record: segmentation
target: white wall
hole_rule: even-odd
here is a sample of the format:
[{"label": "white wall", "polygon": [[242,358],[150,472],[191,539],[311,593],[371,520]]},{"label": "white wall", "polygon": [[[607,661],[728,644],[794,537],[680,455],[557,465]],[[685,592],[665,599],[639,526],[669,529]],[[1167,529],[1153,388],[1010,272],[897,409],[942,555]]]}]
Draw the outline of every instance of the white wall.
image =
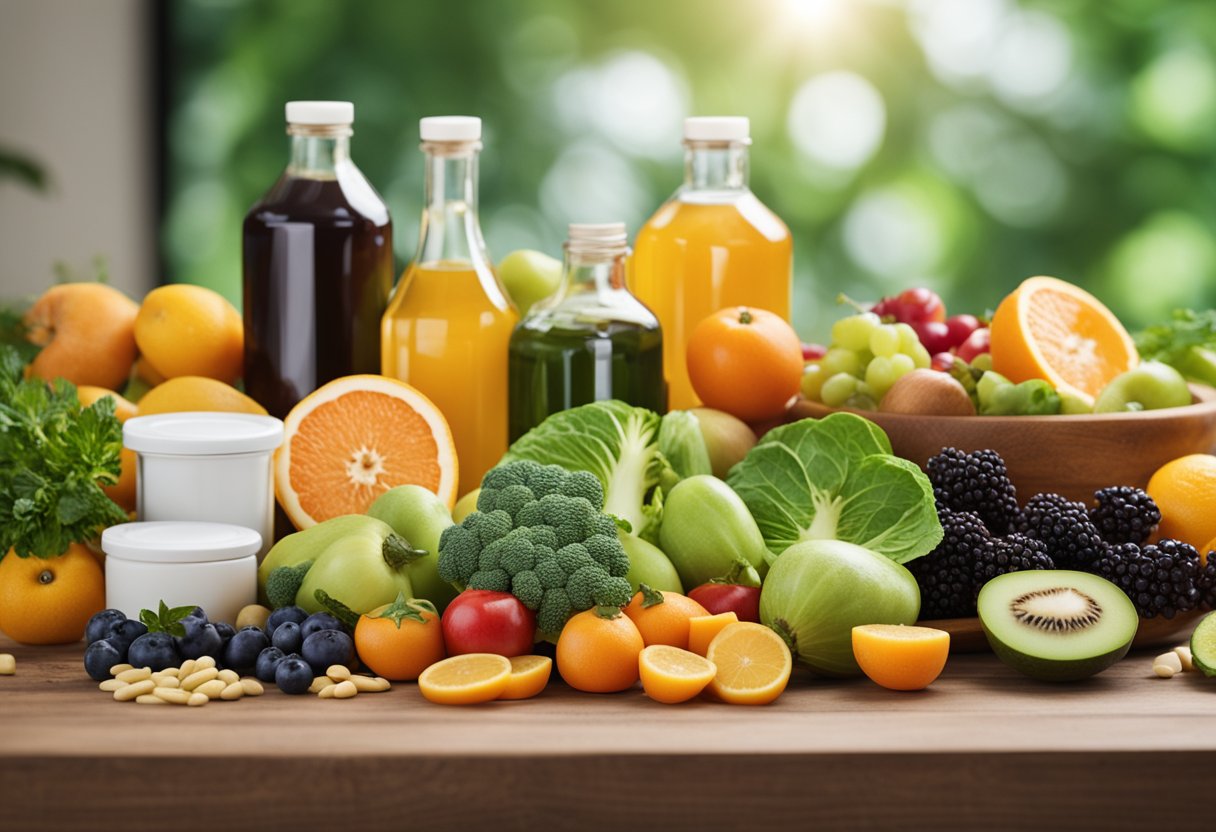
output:
[{"label": "white wall", "polygon": [[0,182],[0,301],[39,292],[53,281],[53,263],[61,261],[86,271],[95,254],[107,257],[112,283],[138,298],[153,285],[155,231],[151,187],[155,174],[147,125],[151,104],[143,3],[138,0],[0,0],[0,145],[31,155],[49,171],[53,190],[43,195],[7,180]]}]

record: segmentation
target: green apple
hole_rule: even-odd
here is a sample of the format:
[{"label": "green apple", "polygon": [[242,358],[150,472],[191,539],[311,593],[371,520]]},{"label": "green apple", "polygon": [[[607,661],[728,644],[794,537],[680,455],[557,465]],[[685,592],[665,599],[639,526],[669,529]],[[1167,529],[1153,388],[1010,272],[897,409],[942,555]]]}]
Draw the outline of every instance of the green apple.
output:
[{"label": "green apple", "polygon": [[1186,406],[1192,403],[1192,396],[1185,379],[1175,368],[1161,362],[1149,361],[1114,378],[1102,391],[1095,402],[1094,413],[1129,412]]},{"label": "green apple", "polygon": [[557,289],[561,278],[562,262],[538,251],[524,249],[512,252],[502,259],[498,266],[498,274],[508,293],[522,315],[526,314],[533,304],[553,294]]},{"label": "green apple", "polygon": [[683,594],[684,589],[676,569],[664,553],[652,544],[632,534],[620,532],[619,536],[622,544],[630,559],[630,568],[626,577],[636,593],[640,584],[645,584],[656,590],[673,592]]},{"label": "green apple", "polygon": [[470,514],[477,510],[477,504],[481,488],[477,488],[462,496],[456,503],[452,512],[452,519],[454,523],[461,523]]},{"label": "green apple", "polygon": [[441,613],[457,593],[456,589],[441,579],[437,569],[440,536],[444,530],[453,524],[452,516],[443,500],[421,486],[410,484],[393,488],[380,495],[369,508],[367,514],[389,524],[395,532],[407,541],[412,549],[428,553],[409,563],[405,571],[411,581],[416,597],[431,601]]}]

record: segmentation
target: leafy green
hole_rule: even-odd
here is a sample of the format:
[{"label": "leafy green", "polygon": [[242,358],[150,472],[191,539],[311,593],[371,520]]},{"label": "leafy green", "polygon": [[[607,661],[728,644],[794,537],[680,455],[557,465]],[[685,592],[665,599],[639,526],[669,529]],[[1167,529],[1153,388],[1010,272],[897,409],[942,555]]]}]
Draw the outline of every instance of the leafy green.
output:
[{"label": "leafy green", "polygon": [[657,539],[658,526],[661,521],[662,483],[672,470],[659,445],[660,418],[657,413],[616,400],[596,402],[553,414],[514,443],[500,463],[523,460],[560,466],[568,471],[588,471],[599,480],[605,492],[604,512],[627,521],[633,532],[653,542]]},{"label": "leafy green", "polygon": [[184,606],[173,608],[168,608],[166,603],[161,599],[158,612],[146,609],[140,610],[139,619],[148,629],[149,633],[162,632],[180,638],[186,635],[185,627],[180,622],[191,614],[197,605]]},{"label": "leafy green", "polygon": [[122,436],[113,398],[105,397],[81,411],[74,385],[61,379],[49,384],[39,379],[24,379],[24,364],[14,348],[0,346],[0,558],[11,548],[20,556],[52,557],[63,553],[71,543],[92,539],[101,528],[127,521],[127,514],[103,493],[101,484],[114,484],[120,475]]},{"label": "leafy green", "polygon": [[1173,312],[1170,321],[1149,327],[1135,334],[1134,338],[1142,361],[1156,360],[1168,364],[1190,378],[1216,387],[1216,310],[1211,309],[1200,312],[1188,309],[1178,309]]},{"label": "leafy green", "polygon": [[731,471],[728,482],[748,506],[770,550],[778,555],[798,541],[836,539],[862,546],[902,564],[931,551],[943,537],[929,480],[915,464],[893,455],[888,438],[876,424],[854,414],[837,413],[820,420],[808,419],[774,429]]},{"label": "leafy green", "polygon": [[663,483],[664,489],[669,490],[678,480],[692,476],[713,473],[708,448],[697,417],[693,412],[685,410],[675,410],[664,415],[661,420],[658,438],[659,447],[670,466],[670,476]]}]

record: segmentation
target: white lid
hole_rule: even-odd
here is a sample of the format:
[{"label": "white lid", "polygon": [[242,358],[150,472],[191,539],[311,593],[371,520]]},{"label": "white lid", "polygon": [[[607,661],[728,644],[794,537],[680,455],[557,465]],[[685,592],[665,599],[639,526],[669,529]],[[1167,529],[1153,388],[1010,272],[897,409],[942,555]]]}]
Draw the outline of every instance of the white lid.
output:
[{"label": "white lid", "polygon": [[420,136],[422,141],[478,141],[481,137],[481,121],[480,117],[462,116],[433,116],[420,119]]},{"label": "white lid", "polygon": [[291,124],[312,125],[348,125],[354,122],[354,107],[352,102],[344,101],[292,101],[286,103],[286,121]]},{"label": "white lid", "polygon": [[127,448],[138,453],[189,455],[215,455],[263,452],[275,450],[282,443],[284,435],[283,422],[275,417],[249,414],[210,412],[185,412],[129,418],[123,426],[123,442]]},{"label": "white lid", "polygon": [[219,523],[172,521],[127,523],[107,528],[102,532],[101,547],[108,556],[129,560],[160,563],[189,563],[234,560],[254,555],[262,548],[262,537],[257,531],[241,526]]},{"label": "white lid", "polygon": [[572,223],[568,225],[568,238],[570,242],[588,242],[612,244],[622,244],[626,242],[627,238],[626,226],[624,222],[615,222],[598,224]]},{"label": "white lid", "polygon": [[684,120],[684,140],[689,141],[745,141],[749,140],[750,126],[749,119],[745,117],[733,116],[717,116],[715,117],[689,117]]}]

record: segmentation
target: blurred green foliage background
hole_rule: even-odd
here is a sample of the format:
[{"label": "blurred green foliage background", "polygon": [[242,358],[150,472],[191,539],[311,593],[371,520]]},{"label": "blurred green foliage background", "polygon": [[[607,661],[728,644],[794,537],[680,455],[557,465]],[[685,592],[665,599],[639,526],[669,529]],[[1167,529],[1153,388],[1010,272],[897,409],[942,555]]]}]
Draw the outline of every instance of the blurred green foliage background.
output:
[{"label": "blurred green foliage background", "polygon": [[936,288],[953,311],[982,311],[1030,274],[1053,274],[1088,286],[1134,327],[1163,317],[1175,306],[1211,307],[1216,290],[1216,1],[1190,0],[532,0],[171,0],[169,6],[168,202],[162,237],[171,281],[204,282],[239,302],[241,218],[287,163],[282,104],[297,98],[351,99],[357,105],[353,157],[391,206],[399,265],[404,266],[416,245],[423,184],[416,119],[427,114],[476,114],[486,125],[481,184],[483,229],[495,258],[525,246],[557,254],[567,222],[625,219],[633,232],[678,185],[682,176],[681,119],[688,114],[743,114],[752,121],[752,188],[790,225],[795,238],[795,324],[806,339],[824,339],[839,291],[864,300],[916,284]]}]

